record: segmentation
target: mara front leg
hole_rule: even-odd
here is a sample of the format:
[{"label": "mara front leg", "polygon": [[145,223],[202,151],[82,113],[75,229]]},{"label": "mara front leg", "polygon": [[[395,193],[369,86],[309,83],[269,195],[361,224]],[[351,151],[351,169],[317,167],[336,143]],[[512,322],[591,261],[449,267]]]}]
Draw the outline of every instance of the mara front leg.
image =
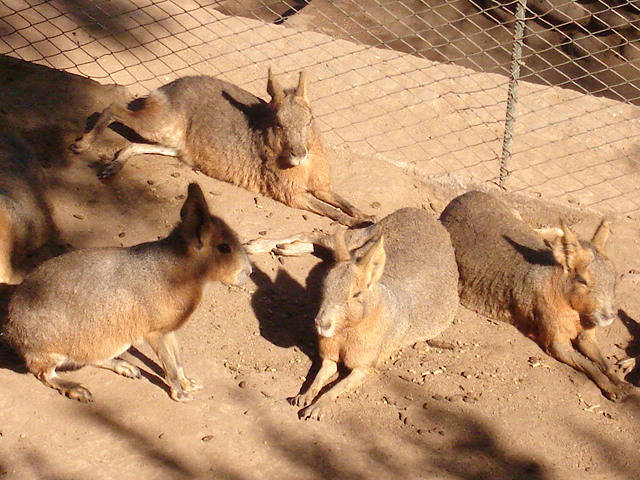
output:
[{"label": "mara front leg", "polygon": [[[296,397],[296,405],[301,406],[308,405],[299,412],[299,418],[308,419],[320,420],[329,413],[333,403],[337,397],[360,386],[372,373],[369,369],[363,368],[356,368],[351,371],[349,375],[335,385],[321,396],[317,398],[319,392],[329,381],[329,380],[337,370],[337,364],[328,360],[324,360],[321,370],[306,394],[301,396]],[[326,364],[327,366],[326,371],[322,372]],[[334,363],[331,366],[329,362]]]},{"label": "mara front leg", "polygon": [[160,360],[164,369],[166,380],[170,389],[171,398],[176,401],[183,402],[193,400],[192,392],[203,388],[200,384],[186,377],[183,370],[180,353],[178,348],[177,341],[173,332],[165,334],[158,332],[153,332],[144,337],[155,352]]},{"label": "mara front leg", "polygon": [[312,403],[323,387],[330,382],[338,370],[336,362],[328,359],[323,359],[321,367],[312,383],[308,389],[304,394],[299,394],[291,399],[291,403],[296,406],[305,407]]},{"label": "mara front leg", "polygon": [[604,356],[601,351],[597,341],[595,328],[591,328],[581,332],[574,342],[578,351],[595,363],[603,373],[609,377],[613,383],[626,383],[616,376],[611,365]]},{"label": "mara front leg", "polygon": [[625,382],[614,383],[609,376],[602,372],[596,364],[576,351],[570,341],[557,339],[550,343],[547,351],[551,356],[564,363],[583,373],[595,383],[600,389],[605,397],[615,402],[622,401],[627,398],[631,390],[631,385]]},{"label": "mara front leg", "polygon": [[311,193],[318,199],[338,209],[362,223],[371,222],[376,222],[376,217],[371,215],[366,215],[341,196],[335,192],[330,190],[318,190]]},{"label": "mara front leg", "polygon": [[342,212],[342,211],[328,203],[315,197],[311,192],[306,192],[293,198],[290,206],[297,208],[304,209],[316,214],[327,217],[349,227],[355,227],[363,223],[363,221],[355,218]]}]

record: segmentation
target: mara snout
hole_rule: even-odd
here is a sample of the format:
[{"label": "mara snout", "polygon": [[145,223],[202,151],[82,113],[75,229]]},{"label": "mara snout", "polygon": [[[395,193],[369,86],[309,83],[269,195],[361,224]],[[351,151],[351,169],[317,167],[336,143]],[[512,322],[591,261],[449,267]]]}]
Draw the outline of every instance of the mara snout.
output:
[{"label": "mara snout", "polygon": [[189,186],[188,195],[180,212],[180,221],[167,238],[126,248],[100,248],[74,251],[45,262],[32,272],[16,289],[9,303],[8,316],[3,335],[24,358],[27,368],[44,384],[71,398],[84,402],[93,401],[92,393],[85,386],[59,377],[56,370],[61,367],[91,365],[111,370],[126,377],[139,378],[141,373],[137,367],[117,357],[138,341],[145,340],[157,354],[164,370],[171,397],[177,401],[192,400],[191,393],[201,388],[199,384],[185,375],[175,332],[186,322],[198,305],[209,282],[237,283],[250,275],[251,267],[234,231],[221,219],[210,214],[200,187],[194,183]]},{"label": "mara snout", "polygon": [[95,125],[71,146],[76,153],[88,150],[112,122],[120,122],[134,131],[150,143],[132,143],[117,153],[114,159],[101,170],[99,177],[104,180],[115,176],[133,155],[152,154],[178,157],[186,164],[210,176],[270,197],[289,206],[307,210],[350,226],[372,221],[373,217],[364,214],[333,190],[330,181],[330,166],[319,131],[315,125],[307,92],[307,76],[305,71],[301,71],[296,88],[284,89],[270,69],[266,89],[272,100],[266,102],[235,85],[209,76],[193,76],[180,78],[127,105],[114,103],[102,112]]}]

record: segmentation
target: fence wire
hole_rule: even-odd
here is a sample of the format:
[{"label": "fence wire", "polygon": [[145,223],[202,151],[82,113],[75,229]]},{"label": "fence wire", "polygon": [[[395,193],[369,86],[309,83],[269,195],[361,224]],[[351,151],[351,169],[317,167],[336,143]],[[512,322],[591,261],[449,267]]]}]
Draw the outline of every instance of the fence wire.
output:
[{"label": "fence wire", "polygon": [[629,0],[527,0],[515,117],[510,146],[503,152],[507,96],[518,0],[207,0],[48,0],[5,0],[0,7],[0,53],[81,75],[103,82],[121,84],[140,95],[177,77],[189,74],[211,74],[229,80],[264,98],[266,70],[271,64],[276,72],[292,74],[303,68],[309,70],[311,102],[327,143],[365,155],[376,155],[421,175],[457,175],[480,181],[498,181],[503,160],[505,188],[624,214],[640,214],[640,188],[638,184],[638,142],[640,134],[640,3]]}]

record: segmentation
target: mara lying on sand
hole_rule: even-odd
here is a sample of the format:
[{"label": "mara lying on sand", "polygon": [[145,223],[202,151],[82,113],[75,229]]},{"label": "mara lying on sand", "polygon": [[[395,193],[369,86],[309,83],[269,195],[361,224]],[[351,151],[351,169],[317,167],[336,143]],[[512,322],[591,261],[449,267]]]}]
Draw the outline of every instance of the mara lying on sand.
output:
[{"label": "mara lying on sand", "polygon": [[110,178],[119,172],[130,157],[142,154],[177,156],[188,165],[210,176],[270,197],[292,207],[307,210],[351,226],[371,221],[373,217],[364,214],[332,190],[330,182],[329,162],[319,133],[315,125],[306,91],[306,73],[301,71],[297,88],[284,90],[269,69],[267,89],[272,101],[267,103],[233,84],[207,76],[196,76],[180,78],[128,104],[113,104],[101,113],[94,127],[73,144],[72,149],[78,153],[89,149],[111,123],[120,122],[151,143],[133,143],[121,150],[116,156],[98,175],[103,179]]},{"label": "mara lying on sand", "polygon": [[[292,403],[303,408],[300,412],[302,418],[320,419],[330,408],[333,401],[342,393],[356,388],[376,371],[389,356],[401,348],[419,341],[433,338],[450,325],[458,309],[458,278],[453,249],[447,232],[433,215],[421,209],[405,208],[395,212],[372,226],[323,237],[305,234],[278,241],[268,240],[256,240],[247,247],[253,253],[270,250],[278,244],[284,244],[277,248],[278,253],[289,255],[310,251],[315,243],[333,251],[335,263],[323,281],[322,300],[320,310],[315,320],[322,366],[308,390],[292,399]],[[321,390],[333,380],[339,363],[344,363],[352,372],[321,395]]]},{"label": "mara lying on sand", "polygon": [[618,314],[614,304],[616,277],[613,265],[603,251],[610,232],[607,221],[601,224],[590,242],[580,241],[568,226],[563,224],[561,232],[549,243],[522,221],[517,213],[496,196],[476,191],[472,191],[454,199],[441,214],[441,221],[451,235],[460,274],[460,299],[462,304],[484,315],[511,323],[534,340],[551,356],[585,374],[598,386],[607,398],[616,401],[625,399],[633,388],[630,384],[618,378],[601,352],[596,339],[596,328],[610,325]]}]

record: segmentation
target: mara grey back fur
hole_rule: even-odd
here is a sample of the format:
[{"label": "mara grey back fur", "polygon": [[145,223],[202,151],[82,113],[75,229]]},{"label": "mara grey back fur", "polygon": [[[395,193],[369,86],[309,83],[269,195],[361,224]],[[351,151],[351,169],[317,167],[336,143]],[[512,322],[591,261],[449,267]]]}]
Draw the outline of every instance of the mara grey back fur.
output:
[{"label": "mara grey back fur", "polygon": [[178,402],[192,399],[191,392],[201,388],[197,383],[185,376],[174,332],[184,324],[198,305],[207,284],[213,281],[240,283],[252,272],[247,257],[234,232],[220,219],[210,215],[202,192],[196,184],[190,184],[188,196],[181,210],[181,220],[169,236],[163,239],[126,248],[100,248],[74,251],[45,262],[33,271],[16,289],[9,303],[8,316],[3,335],[24,359],[28,370],[46,385],[71,398],[84,402],[92,401],[92,393],[85,386],[59,378],[55,370],[60,367],[91,365],[112,370],[126,377],[139,378],[140,373],[137,367],[117,357],[135,343],[144,340],[153,348],[161,361],[172,398]]},{"label": "mara grey back fur", "polygon": [[154,144],[134,143],[119,151],[114,160],[103,168],[99,175],[103,179],[110,178],[119,172],[130,157],[141,154],[152,154],[176,156],[190,166],[210,176],[268,196],[295,208],[305,209],[351,226],[371,220],[370,216],[365,215],[331,189],[329,163],[322,141],[315,125],[306,91],[306,73],[301,71],[297,88],[284,90],[269,69],[267,89],[272,101],[267,103],[233,84],[207,76],[195,76],[180,78],[153,91],[146,97],[135,100],[128,105],[113,104],[103,111],[92,129],[84,134],[71,148],[78,153],[87,150],[111,123],[120,122]]},{"label": "mara grey back fur", "polygon": [[596,232],[591,242],[579,241],[574,234],[565,224],[549,245],[530,227],[523,222],[517,213],[494,195],[473,191],[454,199],[442,213],[441,220],[451,235],[460,274],[460,300],[463,305],[484,315],[511,323],[534,340],[550,355],[584,373],[600,388],[605,396],[612,400],[622,400],[629,394],[630,385],[620,380],[600,351],[595,335],[596,327],[610,325],[617,313],[614,303],[616,278],[614,267],[603,251],[609,232],[608,222],[603,222]]},{"label": "mara grey back fur", "polygon": [[[453,249],[447,232],[433,215],[419,209],[406,208],[397,211],[370,227],[349,231],[332,236],[306,240],[333,249],[337,261],[324,280],[322,305],[315,321],[319,336],[319,349],[322,360],[322,367],[307,392],[294,398],[293,403],[304,408],[299,414],[305,418],[320,419],[337,396],[358,386],[369,376],[394,352],[404,346],[436,336],[452,322],[458,307],[457,283],[458,278]],[[319,391],[334,377],[339,362],[343,363],[352,371],[349,375],[318,398]]]},{"label": "mara grey back fur", "polygon": [[19,269],[26,255],[46,243],[57,239],[57,231],[53,222],[50,209],[45,197],[45,177],[41,167],[30,148],[20,139],[6,132],[0,132],[0,283],[19,283],[22,277]]}]

